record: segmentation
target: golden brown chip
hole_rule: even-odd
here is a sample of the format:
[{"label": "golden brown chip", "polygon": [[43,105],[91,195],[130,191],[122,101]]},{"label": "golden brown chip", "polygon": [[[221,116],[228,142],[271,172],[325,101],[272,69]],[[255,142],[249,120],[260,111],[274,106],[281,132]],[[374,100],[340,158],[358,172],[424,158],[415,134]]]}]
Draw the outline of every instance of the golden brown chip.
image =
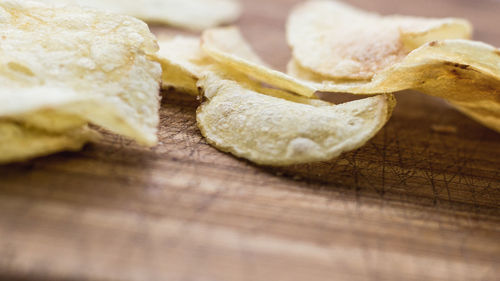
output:
[{"label": "golden brown chip", "polygon": [[408,89],[414,89],[433,96],[444,98],[460,110],[474,119],[495,130],[500,131],[500,50],[483,43],[465,40],[446,40],[439,42],[431,42],[413,51],[401,62],[375,75],[371,82],[365,82],[341,83],[330,81],[316,74],[312,74],[292,61],[289,66],[289,70],[294,75],[304,79],[308,79],[323,91],[362,94],[391,93]]},{"label": "golden brown chip", "polygon": [[302,67],[314,73],[333,79],[369,80],[376,73],[402,60],[409,52],[425,43],[435,40],[450,39],[468,39],[471,35],[471,25],[465,20],[452,18],[436,19],[396,16],[383,16],[362,11],[336,1],[324,0],[316,0],[299,4],[290,15],[287,25],[287,35],[289,44],[292,48],[295,61]]},{"label": "golden brown chip", "polygon": [[38,1],[61,6],[68,5],[77,5],[96,8],[105,11],[133,16],[146,21],[161,23],[196,30],[201,30],[221,24],[235,21],[239,16],[241,12],[241,5],[239,0],[164,0],[160,1],[156,0],[136,0],[132,1],[112,0],[38,0]]},{"label": "golden brown chip", "polygon": [[[36,2],[9,0],[0,0],[0,36],[3,40],[0,49],[0,118],[9,118],[26,122],[27,117],[34,126],[50,131],[63,131],[70,127],[91,122],[119,134],[132,138],[145,145],[154,145],[157,141],[157,128],[159,121],[159,85],[161,73],[161,66],[149,58],[158,50],[155,38],[150,32],[146,24],[132,17],[116,15],[75,7],[55,8]],[[50,115],[35,119],[31,118],[34,112],[50,111]]]},{"label": "golden brown chip", "polygon": [[241,86],[236,82],[222,79],[215,75],[208,75],[199,81],[199,85],[204,88],[204,93],[207,100],[198,110],[197,117],[198,125],[203,134],[211,144],[221,150],[249,160],[258,164],[279,166],[329,160],[338,156],[344,152],[356,149],[363,145],[377,133],[390,118],[395,101],[392,95],[381,95],[339,105],[334,105],[326,103],[315,105],[294,102],[286,99],[259,93]]}]

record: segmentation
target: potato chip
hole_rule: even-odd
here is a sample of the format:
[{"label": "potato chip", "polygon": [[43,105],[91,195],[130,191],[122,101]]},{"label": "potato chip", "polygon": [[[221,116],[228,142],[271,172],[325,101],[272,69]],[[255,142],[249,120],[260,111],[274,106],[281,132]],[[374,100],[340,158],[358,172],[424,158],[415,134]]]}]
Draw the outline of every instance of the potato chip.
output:
[{"label": "potato chip", "polygon": [[241,5],[239,0],[164,0],[160,1],[156,0],[137,0],[131,1],[109,0],[39,0],[39,1],[60,6],[69,5],[79,5],[87,7],[91,7],[110,12],[134,16],[146,21],[161,23],[196,30],[201,30],[218,25],[235,21],[241,15]]},{"label": "potato chip", "polygon": [[160,37],[159,40],[160,51],[158,52],[157,59],[161,64],[163,69],[162,80],[162,88],[167,88],[172,87],[180,91],[183,91],[194,95],[198,95],[197,81],[202,76],[203,72],[209,70],[214,63],[200,48],[200,39],[196,37],[179,35],[171,37]]},{"label": "potato chip", "polygon": [[320,105],[312,105],[294,102],[289,100],[260,93],[243,87],[236,82],[222,79],[215,75],[208,75],[199,81],[199,85],[203,88],[207,101],[202,104],[198,110],[197,115],[198,126],[208,142],[221,150],[249,160],[258,164],[279,166],[329,160],[338,156],[344,152],[356,149],[363,145],[377,133],[390,118],[395,101],[392,95],[381,95],[339,105],[324,103]]},{"label": "potato chip", "polygon": [[[163,66],[162,85],[163,89],[173,88],[179,91],[194,95],[199,95],[200,91],[197,82],[205,75],[216,75],[222,78],[235,81],[247,88],[268,95],[300,103],[315,105],[320,105],[329,104],[320,100],[303,97],[276,89],[263,86],[259,81],[252,80],[245,73],[217,62],[205,54],[200,47],[200,41],[198,38],[179,35],[172,37],[164,37],[159,39],[160,50],[156,58]],[[261,63],[261,60],[251,50],[249,46],[242,46],[238,44],[236,46],[239,51],[235,51],[245,57]],[[268,82],[265,78],[262,82]],[[257,77],[266,78],[262,75]],[[263,65],[262,69],[266,69]]]},{"label": "potato chip", "polygon": [[0,120],[0,164],[3,164],[16,161],[21,161],[36,157],[43,156],[66,150],[73,151],[80,150],[84,144],[91,140],[95,140],[98,134],[89,129],[85,126],[66,131],[63,133],[52,133],[45,131],[27,127],[21,123],[8,120]]},{"label": "potato chip", "polygon": [[[234,80],[251,88],[261,88],[258,82],[252,80],[245,74],[218,63],[206,54],[200,47],[200,39],[196,37],[179,35],[171,37],[161,37],[159,40],[160,50],[155,59],[161,63],[163,69],[162,80],[162,88],[166,89],[171,88],[193,95],[199,95],[197,83],[200,78],[206,73],[215,74],[228,79]],[[271,89],[267,90],[271,93]]]},{"label": "potato chip", "polygon": [[146,24],[131,17],[114,15],[76,7],[53,8],[40,3],[11,0],[1,0],[0,5],[0,36],[2,40],[0,47],[0,118],[10,118],[23,121],[34,113],[46,110],[50,111],[50,116],[46,115],[44,119],[30,119],[31,123],[36,122],[35,126],[44,130],[59,131],[91,122],[116,133],[132,138],[145,145],[154,145],[157,141],[157,128],[159,121],[159,84],[161,77],[161,66],[150,58],[158,49],[155,37],[150,32]]},{"label": "potato chip", "polygon": [[[192,37],[178,36],[160,39],[160,50],[157,60],[161,62],[164,70],[168,69],[172,72],[164,71],[162,82],[164,87],[172,87],[192,93],[197,93],[199,89],[203,89],[205,96],[208,100],[198,109],[198,125],[208,141],[221,150],[231,152],[237,156],[246,158],[259,164],[276,165],[285,165],[330,159],[345,151],[357,148],[362,145],[376,133],[387,121],[395,104],[392,96],[371,98],[364,101],[336,106],[324,101],[302,97],[274,88],[269,88],[257,81],[251,79],[246,75],[255,76],[254,72],[241,71],[230,62],[240,59],[246,64],[254,64],[258,71],[267,71],[266,67],[234,28],[215,30],[214,36],[222,35],[226,42],[223,48],[230,58],[219,62],[207,56],[200,47],[199,39]],[[282,85],[264,75],[257,75],[260,81],[273,86]],[[316,121],[324,117],[330,123],[324,127],[325,121]],[[217,43],[222,38],[209,38]],[[270,120],[271,116],[279,116],[276,121]],[[285,131],[283,141],[278,138]],[[242,120],[250,120],[246,125]],[[289,148],[285,147],[289,141]],[[204,40],[203,45],[209,40]]]},{"label": "potato chip", "polygon": [[374,74],[399,62],[412,50],[430,41],[446,39],[469,39],[472,31],[471,25],[465,20],[453,18],[437,19],[397,16],[383,16],[362,11],[336,1],[326,0],[317,0],[303,3],[297,6],[290,15],[287,25],[287,36],[289,44],[293,50],[293,57],[299,65],[308,70],[331,79],[344,80],[370,80]]},{"label": "potato chip", "polygon": [[308,84],[288,75],[270,68],[255,54],[249,45],[242,36],[239,30],[235,27],[220,28],[207,30],[203,33],[201,46],[205,53],[218,62],[239,72],[244,73],[260,81],[272,86],[308,97],[313,97],[317,89]]},{"label": "potato chip", "polygon": [[24,127],[28,128],[32,128],[37,130],[41,130],[52,133],[56,133],[61,134],[67,131],[75,130],[76,129],[87,126],[88,122],[84,120],[77,115],[73,114],[67,114],[53,110],[49,110],[45,109],[25,115],[12,117],[9,118],[11,121],[21,123]]},{"label": "potato chip", "polygon": [[446,40],[438,42],[431,42],[413,51],[401,62],[375,75],[371,82],[339,83],[327,80],[316,74],[311,74],[292,61],[289,66],[289,70],[293,75],[315,82],[317,87],[326,92],[336,92],[362,94],[391,93],[408,89],[413,89],[434,96],[444,98],[460,110],[485,125],[500,132],[500,50],[492,46],[483,43],[465,40]]}]

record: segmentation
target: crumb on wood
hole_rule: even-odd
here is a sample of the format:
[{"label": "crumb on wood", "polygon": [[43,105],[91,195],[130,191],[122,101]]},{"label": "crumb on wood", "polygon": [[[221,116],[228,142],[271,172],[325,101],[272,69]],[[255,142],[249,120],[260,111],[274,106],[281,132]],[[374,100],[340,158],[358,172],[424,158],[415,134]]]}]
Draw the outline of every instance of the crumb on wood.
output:
[{"label": "crumb on wood", "polygon": [[432,131],[436,133],[445,134],[455,134],[459,131],[458,130],[456,126],[446,125],[438,125],[436,124],[431,126]]}]

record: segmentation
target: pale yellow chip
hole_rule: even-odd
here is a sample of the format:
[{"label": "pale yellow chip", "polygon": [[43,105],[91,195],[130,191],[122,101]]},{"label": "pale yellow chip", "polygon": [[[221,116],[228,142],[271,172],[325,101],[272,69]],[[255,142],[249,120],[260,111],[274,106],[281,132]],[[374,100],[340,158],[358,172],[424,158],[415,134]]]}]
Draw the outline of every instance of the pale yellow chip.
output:
[{"label": "pale yellow chip", "polygon": [[289,44],[293,50],[293,57],[300,66],[314,73],[333,79],[369,80],[376,73],[387,68],[400,61],[412,50],[430,41],[446,39],[469,39],[472,31],[471,25],[465,20],[453,18],[437,19],[397,16],[383,16],[362,11],[337,1],[325,0],[315,0],[300,4],[292,11],[287,24],[287,36]]},{"label": "pale yellow chip", "polygon": [[86,7],[93,7],[105,11],[133,16],[149,22],[161,23],[196,30],[200,30],[226,23],[234,22],[241,15],[241,4],[239,0],[135,0],[131,1],[115,0],[37,0],[39,1],[60,6],[67,5],[80,5]]},{"label": "pale yellow chip", "polygon": [[200,48],[200,39],[197,37],[179,35],[171,37],[160,37],[159,40],[160,51],[158,52],[157,59],[161,64],[163,69],[162,80],[162,88],[174,88],[194,95],[198,95],[198,89],[196,84],[198,80],[202,75],[204,71],[208,71],[214,63]]},{"label": "pale yellow chip", "polygon": [[203,88],[207,101],[202,104],[198,110],[197,116],[198,126],[209,143],[221,150],[249,160],[258,164],[279,166],[329,160],[338,156],[342,153],[359,148],[369,140],[383,127],[390,117],[395,103],[393,95],[381,95],[339,105],[325,104],[313,105],[295,102],[289,100],[260,93],[243,87],[236,82],[222,79],[215,75],[208,75],[199,81],[199,85]]},{"label": "pale yellow chip", "polygon": [[[199,95],[199,90],[197,84],[198,80],[206,74],[215,74],[221,77],[237,81],[251,88],[261,88],[258,82],[251,80],[246,74],[219,63],[207,55],[200,47],[200,40],[198,37],[177,35],[179,36],[161,37],[159,40],[160,50],[156,56],[156,60],[161,63],[163,69],[162,80],[162,88],[166,89],[171,88],[193,95]],[[273,92],[271,89],[265,91]]]},{"label": "pale yellow chip", "polygon": [[36,112],[47,110],[51,112],[49,118],[29,121],[48,131],[63,131],[69,127],[90,122],[116,133],[132,138],[145,145],[154,145],[157,141],[157,128],[159,121],[159,85],[161,77],[161,66],[150,58],[158,49],[155,37],[150,32],[146,24],[134,18],[127,16],[114,15],[76,7],[55,8],[36,2],[9,0],[0,0],[0,37],[3,41],[0,45],[0,118],[11,118],[22,121]]},{"label": "pale yellow chip", "polygon": [[[204,47],[208,39],[203,42],[204,50],[200,49],[199,38],[180,36],[160,39],[160,50],[157,60],[161,62],[164,70],[162,81],[164,87],[170,87],[196,94],[201,88],[208,100],[198,109],[198,124],[202,132],[209,142],[218,148],[260,164],[273,165],[286,165],[311,162],[331,159],[343,152],[357,148],[365,143],[383,126],[390,116],[395,103],[392,96],[381,96],[338,106],[319,100],[299,96],[274,88],[270,88],[248,77],[251,76],[268,85],[278,87],[282,85],[264,75],[256,75],[252,72],[238,70],[231,62],[241,58],[243,64],[254,64],[257,73],[268,70],[234,28],[216,30],[216,35],[221,34],[226,40],[224,50],[231,58],[227,60],[217,60],[215,54],[212,58],[206,55],[211,51]],[[289,148],[284,147],[286,141],[290,142]],[[271,70],[271,77],[277,73]],[[322,118],[329,121],[327,126]],[[257,141],[262,147],[255,145]],[[246,129],[240,129],[244,124]]]},{"label": "pale yellow chip", "polygon": [[316,86],[326,92],[336,92],[362,94],[388,93],[411,89],[417,90],[430,95],[444,98],[460,110],[485,125],[500,132],[500,50],[483,43],[465,40],[447,40],[439,42],[431,42],[413,51],[401,62],[375,75],[371,82],[341,83],[329,81],[316,74],[312,74],[292,61],[289,66],[289,71],[294,75],[315,82]]},{"label": "pale yellow chip", "polygon": [[54,133],[36,129],[31,127],[27,127],[25,124],[10,120],[0,119],[0,164],[26,160],[31,158],[43,156],[62,151],[76,151],[81,149],[84,144],[97,138],[98,134],[89,129],[85,126],[68,130],[63,133]]},{"label": "pale yellow chip", "polygon": [[253,51],[248,43],[242,36],[237,27],[227,27],[207,30],[202,34],[202,48],[205,53],[221,64],[233,69],[235,71],[243,73],[271,86],[309,97],[313,97],[317,89],[311,85],[281,72],[272,69],[265,64]]}]

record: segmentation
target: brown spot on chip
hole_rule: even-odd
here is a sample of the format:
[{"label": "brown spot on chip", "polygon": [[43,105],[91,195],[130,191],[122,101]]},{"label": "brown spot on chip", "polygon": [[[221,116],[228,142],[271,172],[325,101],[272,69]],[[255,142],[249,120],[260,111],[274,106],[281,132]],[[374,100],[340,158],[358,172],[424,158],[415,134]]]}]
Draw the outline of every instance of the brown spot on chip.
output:
[{"label": "brown spot on chip", "polygon": [[495,50],[494,51],[495,54],[500,56],[500,49],[497,49]]},{"label": "brown spot on chip", "polygon": [[471,66],[469,65],[463,64],[451,62],[444,62],[445,65],[455,67],[453,68],[458,68],[466,70],[467,69]]},{"label": "brown spot on chip", "polygon": [[460,79],[461,77],[460,73],[455,69],[451,69],[453,70],[450,70],[450,72],[454,77],[455,75],[456,79]]},{"label": "brown spot on chip", "polygon": [[429,43],[429,46],[434,47],[439,43],[437,41],[433,41]]}]

